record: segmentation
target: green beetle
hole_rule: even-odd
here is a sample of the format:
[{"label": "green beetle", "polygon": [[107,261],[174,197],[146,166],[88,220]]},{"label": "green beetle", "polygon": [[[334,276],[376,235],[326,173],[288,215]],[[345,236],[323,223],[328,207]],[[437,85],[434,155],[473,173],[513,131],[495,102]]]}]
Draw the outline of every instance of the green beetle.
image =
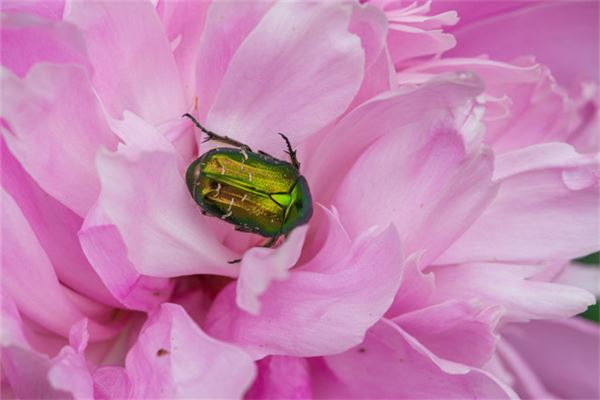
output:
[{"label": "green beetle", "polygon": [[300,173],[300,165],[287,137],[279,132],[287,146],[290,162],[280,160],[262,151],[256,152],[252,151],[249,146],[225,136],[221,136],[204,128],[194,117],[187,113],[183,115],[189,119],[208,136],[203,142],[212,140],[236,147],[219,147],[206,152],[190,164],[186,173],[186,183],[192,196],[204,214],[218,217],[229,223],[236,225],[236,230],[255,233],[270,239],[264,246],[269,247],[273,246],[281,236],[285,236],[295,228],[309,222],[313,212],[312,199],[307,181]]}]

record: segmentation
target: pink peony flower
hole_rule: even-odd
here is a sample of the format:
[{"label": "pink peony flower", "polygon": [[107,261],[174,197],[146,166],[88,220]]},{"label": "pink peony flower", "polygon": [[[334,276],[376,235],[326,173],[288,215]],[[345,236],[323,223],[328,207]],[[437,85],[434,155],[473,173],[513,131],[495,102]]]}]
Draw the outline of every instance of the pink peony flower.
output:
[{"label": "pink peony flower", "polygon": [[[598,2],[491,3],[374,1],[370,2],[113,2],[7,1],[2,4],[2,364],[2,396],[18,398],[503,398],[598,398],[598,325],[571,317],[585,310],[600,294],[598,270],[572,264],[570,260],[599,250],[598,47]],[[277,248],[262,248],[263,237],[236,231],[221,219],[205,216],[189,194],[184,177],[187,166],[212,146],[183,114],[189,112],[210,129],[286,160],[286,149],[277,132],[284,132],[297,150],[302,172],[310,185],[315,211],[310,223],[297,228]]]}]

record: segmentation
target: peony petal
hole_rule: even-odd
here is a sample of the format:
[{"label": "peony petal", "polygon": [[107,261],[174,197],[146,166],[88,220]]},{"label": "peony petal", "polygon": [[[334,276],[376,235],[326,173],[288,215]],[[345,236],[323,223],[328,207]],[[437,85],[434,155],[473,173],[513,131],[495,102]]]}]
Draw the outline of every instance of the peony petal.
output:
[{"label": "peony petal", "polygon": [[[99,210],[113,224],[117,227],[127,249],[127,256],[139,273],[157,277],[170,277],[201,273],[229,276],[237,276],[239,267],[226,262],[236,258],[232,251],[224,247],[212,233],[205,222],[208,218],[202,216],[198,207],[191,198],[179,169],[179,160],[174,150],[151,129],[147,126],[146,137],[157,137],[140,142],[132,138],[115,153],[102,152],[97,158],[97,167],[103,188],[98,203]],[[131,124],[132,130],[137,131],[136,124]]]},{"label": "peony petal", "polygon": [[94,399],[127,399],[131,390],[131,385],[125,369],[120,367],[105,366],[98,369],[93,373],[94,387]]},{"label": "peony petal", "polygon": [[78,243],[77,234],[83,220],[77,215],[43,191],[23,169],[8,150],[3,140],[0,140],[2,171],[2,187],[17,203],[51,262],[60,281],[77,292],[82,293],[97,301],[113,306],[119,306],[119,304],[106,288],[89,264]]},{"label": "peony petal", "polygon": [[252,248],[244,254],[240,268],[240,273],[236,285],[236,303],[239,308],[255,315],[259,314],[261,303],[259,298],[268,288],[271,282],[277,280],[284,280],[288,278],[289,274],[289,269],[295,265],[300,257],[305,236],[306,236],[307,226],[297,228],[293,231],[281,246],[275,249],[258,247]]},{"label": "peony petal", "polygon": [[223,79],[219,92],[210,110],[206,123],[213,131],[230,136],[278,156],[282,156],[285,149],[276,133],[285,132],[295,146],[327,125],[345,110],[357,92],[363,77],[364,55],[359,39],[347,31],[350,18],[350,6],[333,3],[280,2],[273,6],[241,45],[233,57]]},{"label": "peony petal", "polygon": [[160,0],[156,7],[166,34],[168,40],[171,46],[176,64],[183,83],[183,87],[185,92],[185,98],[189,101],[196,93],[195,77],[196,57],[198,52],[201,35],[205,27],[207,10],[211,2],[207,1],[181,1],[173,2],[164,0]]},{"label": "peony petal", "polygon": [[[215,336],[240,345],[256,359],[269,355],[312,356],[337,353],[359,343],[368,327],[375,323],[389,306],[399,286],[402,270],[402,261],[397,233],[392,226],[380,233],[370,231],[355,241],[342,257],[330,257],[336,252],[337,244],[328,242],[318,255],[319,265],[311,262],[292,271],[286,281],[274,282],[261,297],[262,303],[260,315],[254,316],[236,308],[234,286],[230,285],[219,294],[207,318],[207,330]],[[333,216],[328,215],[333,229],[343,229],[336,222]]]},{"label": "peony petal", "polygon": [[479,126],[475,109],[472,116],[467,116],[467,122],[463,123],[462,116],[449,115],[402,129],[402,134],[389,134],[370,146],[356,162],[344,179],[334,199],[342,220],[352,238],[373,224],[382,224],[391,221],[397,226],[406,254],[421,253],[421,265],[426,265],[442,252],[466,230],[489,203],[495,194],[495,188],[492,183],[493,155],[476,144],[469,143],[470,137],[478,135]]},{"label": "peony petal", "polygon": [[206,24],[200,39],[197,56],[196,77],[197,84],[194,89],[199,97],[198,110],[200,120],[204,120],[218,93],[224,76],[235,53],[243,42],[273,5],[273,0],[237,2],[211,2],[207,11]]},{"label": "peony petal", "polygon": [[354,4],[349,26],[349,31],[355,34],[360,38],[362,47],[365,53],[364,77],[360,88],[348,110],[352,110],[357,106],[381,93],[385,92],[396,86],[394,76],[394,69],[386,44],[387,35],[388,31],[386,17],[379,9],[368,4],[358,4]]},{"label": "peony petal", "polygon": [[43,0],[5,0],[0,5],[0,10],[4,13],[26,13],[36,15],[45,18],[56,20],[62,19],[65,6],[65,0],[55,0],[51,1]]},{"label": "peony petal", "polygon": [[159,304],[168,299],[172,291],[174,283],[166,279],[146,276],[139,273],[128,258],[128,252],[122,237],[116,226],[112,224],[96,205],[88,215],[79,233],[79,239],[84,252],[96,272],[113,296],[129,309],[148,311],[153,309]]},{"label": "peony petal", "polygon": [[435,262],[439,264],[478,261],[533,261],[552,258],[561,259],[575,258],[598,250],[599,219],[595,217],[599,206],[598,187],[600,176],[600,157],[576,154],[567,144],[550,143],[507,153],[498,157],[495,169],[495,179],[499,182],[500,188],[496,199],[463,236]]},{"label": "peony petal", "polygon": [[441,358],[467,365],[482,367],[492,356],[495,349],[496,336],[494,334],[494,329],[501,312],[500,308],[495,306],[484,308],[473,303],[451,300],[407,313],[397,317],[392,320],[410,335],[416,338],[427,348]]},{"label": "peony petal", "polygon": [[564,270],[561,275],[557,278],[556,282],[566,285],[579,287],[591,293],[597,297],[600,297],[600,268],[590,265],[582,265],[574,263],[570,263]]},{"label": "peony petal", "polygon": [[65,398],[71,395],[75,398],[90,398],[92,393],[91,378],[83,352],[87,344],[87,320],[83,319],[70,329],[71,342],[69,346],[64,346],[59,355],[52,359],[45,355],[31,348],[24,335],[24,329],[20,316],[12,299],[2,292],[2,320],[3,324],[2,343],[2,371],[15,395],[19,398]]},{"label": "peony petal", "polygon": [[559,398],[598,398],[600,394],[600,384],[598,380],[600,362],[600,349],[598,345],[600,337],[600,329],[597,324],[581,319],[569,319],[571,320],[538,321],[506,327],[502,336],[532,369],[543,386],[551,393]]},{"label": "peony petal", "polygon": [[398,316],[402,314],[424,308],[429,305],[435,288],[434,280],[434,276],[431,272],[426,274],[421,271],[420,264],[419,255],[415,254],[410,256],[405,262],[405,270],[403,276],[401,285],[396,295],[392,304],[386,313],[386,317],[391,318]]},{"label": "peony petal", "polygon": [[520,321],[534,319],[546,319],[570,317],[585,310],[590,305],[595,303],[595,298],[591,293],[579,288],[547,282],[537,281],[533,278],[539,270],[540,266],[510,264],[478,263],[435,267],[431,269],[435,276],[436,287],[435,298],[438,302],[446,299],[479,300],[485,305],[501,305],[505,307],[507,312],[504,318],[510,321],[515,320]]},{"label": "peony petal", "polygon": [[444,75],[418,88],[405,87],[378,97],[358,107],[342,119],[327,135],[311,156],[304,174],[310,183],[314,200],[325,204],[329,204],[343,178],[354,163],[371,143],[388,134],[399,133],[418,123],[425,124],[448,115],[448,111],[464,104],[479,94],[482,89],[482,82],[473,75],[467,73]]},{"label": "peony petal", "polygon": [[2,59],[2,64],[22,79],[35,63],[46,62],[65,64],[78,64],[85,68],[88,75],[92,75],[92,69],[87,57],[84,39],[80,31],[72,24],[60,21],[53,21],[22,14],[2,14],[1,19],[0,37],[3,50]]},{"label": "peony petal", "polygon": [[310,383],[310,379],[307,359],[284,356],[270,356],[257,362],[258,370],[258,376],[252,387],[245,396],[246,399],[308,399],[313,398]]},{"label": "peony petal", "polygon": [[239,398],[249,388],[256,374],[255,366],[247,354],[234,346],[215,340],[204,333],[191,319],[180,306],[166,303],[153,313],[142,329],[137,341],[128,354],[126,361],[126,368],[131,384],[132,390],[128,397],[137,398],[159,397],[163,398],[182,397],[207,398]]},{"label": "peony petal", "polygon": [[24,80],[20,80],[7,70],[2,70],[2,116],[11,129],[2,128],[3,135],[10,150],[26,170],[45,191],[83,217],[95,200],[99,191],[99,184],[94,165],[96,153],[102,145],[112,149],[116,146],[117,140],[106,125],[103,114],[84,71],[80,67],[68,65],[37,64],[30,71]]},{"label": "peony petal", "polygon": [[[49,260],[15,201],[2,189],[2,227],[3,247],[12,251],[3,253],[2,261],[3,287],[15,302],[22,313],[45,328],[60,335],[67,336],[70,328],[74,323],[86,317],[68,295],[68,290],[60,284]],[[95,340],[105,339],[114,336],[116,326],[104,325],[91,321],[90,326],[90,333]],[[81,297],[81,301],[90,301]]]},{"label": "peony petal", "polygon": [[[515,394],[495,378],[484,371],[433,358],[422,345],[407,333],[384,319],[369,330],[363,343],[356,347],[342,354],[325,357],[325,366],[321,367],[331,374],[326,381],[320,377],[325,374],[318,370],[311,376],[315,381],[315,397],[322,398],[441,398],[516,398]],[[444,364],[443,369],[438,363]]]},{"label": "peony petal", "polygon": [[[597,2],[591,1],[583,2],[539,2],[532,6],[516,10],[507,10],[489,18],[476,21],[453,31],[458,43],[457,47],[445,54],[452,56],[477,56],[484,53],[497,60],[508,61],[523,55],[534,55],[538,61],[550,67],[559,82],[569,86],[586,79],[598,81],[599,52],[597,39],[599,35],[597,16],[599,11]],[[482,7],[479,3],[470,5],[477,8]]]},{"label": "peony petal", "polygon": [[171,49],[156,11],[150,2],[94,2],[90,3],[72,2],[65,16],[66,20],[78,26],[84,33],[90,61],[94,68],[93,83],[106,108],[113,117],[120,117],[124,109],[134,112],[153,124],[157,124],[180,115],[187,110],[182,85]]}]

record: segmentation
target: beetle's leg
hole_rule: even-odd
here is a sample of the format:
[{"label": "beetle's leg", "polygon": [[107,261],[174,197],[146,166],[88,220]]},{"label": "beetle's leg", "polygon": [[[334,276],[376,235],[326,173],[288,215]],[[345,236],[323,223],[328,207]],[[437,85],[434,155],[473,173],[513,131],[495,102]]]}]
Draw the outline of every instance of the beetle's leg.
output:
[{"label": "beetle's leg", "polygon": [[245,226],[240,225],[235,227],[235,230],[241,232],[253,232],[254,230],[255,229],[247,226]]},{"label": "beetle's leg", "polygon": [[278,240],[280,236],[273,236],[264,244],[260,247],[270,248],[274,246]]},{"label": "beetle's leg", "polygon": [[185,113],[182,117],[186,117],[192,120],[193,123],[203,132],[208,136],[203,141],[203,143],[213,140],[214,141],[223,143],[227,144],[244,149],[245,151],[252,152],[251,148],[247,145],[243,143],[230,138],[226,136],[222,136],[210,131],[204,127],[189,113]]},{"label": "beetle's leg", "polygon": [[292,163],[299,171],[300,167],[300,163],[298,161],[296,157],[296,151],[292,149],[292,147],[289,140],[283,133],[279,132],[278,134],[283,138],[286,143],[288,151],[286,152],[290,157]]},{"label": "beetle's leg", "polygon": [[[270,237],[268,241],[263,245],[260,247],[268,248],[272,248],[276,243],[280,237],[280,235],[276,236]],[[236,259],[228,261],[229,264],[233,264],[240,263],[242,259],[240,258],[241,259]],[[237,229],[240,227],[236,227],[236,230],[244,231],[246,230]]]},{"label": "beetle's leg", "polygon": [[261,155],[274,159],[276,158],[274,157],[268,153],[265,152],[261,150],[258,151]]}]

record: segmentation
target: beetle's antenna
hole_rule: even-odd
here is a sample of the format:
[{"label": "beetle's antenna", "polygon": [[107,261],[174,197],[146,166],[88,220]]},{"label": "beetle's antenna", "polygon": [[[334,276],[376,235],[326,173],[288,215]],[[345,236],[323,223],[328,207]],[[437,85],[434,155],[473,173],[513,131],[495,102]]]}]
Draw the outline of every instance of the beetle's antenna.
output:
[{"label": "beetle's antenna", "polygon": [[290,157],[291,161],[295,168],[299,170],[300,168],[300,164],[297,159],[296,156],[296,151],[292,149],[291,143],[290,142],[288,138],[283,133],[279,132],[278,134],[283,138],[286,143],[288,151],[286,152]]}]

